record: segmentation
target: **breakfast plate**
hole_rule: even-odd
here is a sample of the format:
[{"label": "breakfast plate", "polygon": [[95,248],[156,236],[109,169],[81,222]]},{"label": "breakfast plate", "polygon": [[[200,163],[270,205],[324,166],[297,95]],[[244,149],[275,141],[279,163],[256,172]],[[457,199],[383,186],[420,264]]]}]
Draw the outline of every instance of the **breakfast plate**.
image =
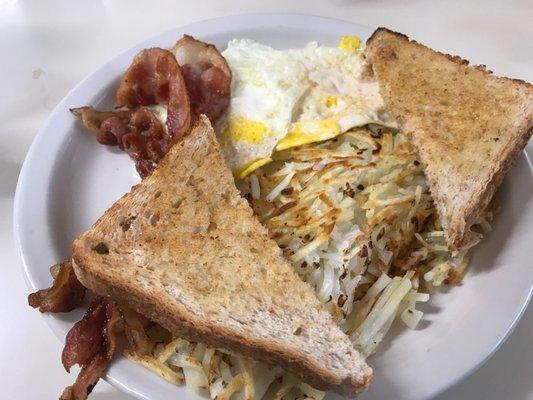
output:
[{"label": "breakfast plate", "polygon": [[[121,76],[137,52],[148,47],[169,47],[184,34],[191,34],[222,49],[231,38],[250,38],[280,49],[301,46],[312,40],[334,46],[342,35],[351,34],[366,40],[373,30],[348,22],[312,16],[280,14],[230,16],[201,22],[169,31],[146,41],[115,57],[78,85],[59,103],[33,142],[22,169],[17,188],[14,217],[15,237],[29,287],[32,291],[50,285],[49,266],[69,257],[72,240],[85,230],[117,199],[140,180],[127,155],[110,148],[103,150],[69,112],[70,108],[91,104],[101,108],[110,108]],[[511,332],[528,304],[532,291],[532,278],[528,247],[533,239],[532,177],[533,169],[526,154],[522,153],[497,194],[502,210],[493,225],[494,229],[475,250],[473,262],[461,286],[449,287],[434,294],[430,302],[421,308],[425,315],[421,325],[413,331],[397,326],[384,341],[377,354],[368,359],[375,372],[374,384],[360,399],[430,399],[455,384],[480,366],[499,346]],[[203,398],[186,388],[175,387],[151,372],[121,357],[113,363],[105,379],[121,390],[140,399]],[[82,312],[78,310],[67,314],[44,315],[51,328],[62,340],[72,324],[80,318]]]}]

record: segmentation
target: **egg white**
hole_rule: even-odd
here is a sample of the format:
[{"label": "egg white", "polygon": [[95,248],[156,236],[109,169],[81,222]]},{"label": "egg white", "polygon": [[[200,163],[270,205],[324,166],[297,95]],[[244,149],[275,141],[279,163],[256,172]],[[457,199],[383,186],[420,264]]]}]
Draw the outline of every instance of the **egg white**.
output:
[{"label": "egg white", "polygon": [[288,132],[296,104],[308,88],[306,70],[298,60],[288,57],[286,53],[247,39],[235,39],[230,41],[227,48],[223,53],[232,71],[232,94],[229,107],[224,117],[217,126],[217,130],[227,162],[232,170],[237,173],[243,170],[256,160],[269,157],[277,144]]},{"label": "egg white", "polygon": [[384,112],[384,104],[379,92],[377,82],[372,78],[357,40],[345,36],[338,47],[328,47],[312,42],[301,49],[277,50],[248,39],[232,39],[223,53],[233,73],[232,90],[230,105],[225,115],[216,127],[226,160],[237,178],[241,178],[268,162],[274,151],[332,138],[353,128],[372,123],[393,125]]}]

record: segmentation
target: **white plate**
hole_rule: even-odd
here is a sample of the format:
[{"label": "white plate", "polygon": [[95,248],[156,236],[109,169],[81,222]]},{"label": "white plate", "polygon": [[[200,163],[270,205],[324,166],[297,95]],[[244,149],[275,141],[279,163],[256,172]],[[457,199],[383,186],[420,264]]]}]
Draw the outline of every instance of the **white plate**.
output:
[{"label": "white plate", "polygon": [[[372,30],[349,22],[312,16],[281,14],[231,16],[197,23],[161,34],[115,57],[78,85],[60,102],[37,135],[23,165],[16,193],[14,218],[15,238],[31,291],[50,285],[49,266],[69,257],[70,245],[74,238],[90,226],[106,209],[138,180],[133,164],[126,154],[98,144],[92,135],[86,133],[69,111],[71,107],[91,105],[109,109],[121,75],[139,50],[152,46],[170,47],[182,34],[187,33],[223,48],[229,39],[236,37],[251,38],[279,48],[303,45],[312,39],[334,46],[341,35],[354,34],[366,39]],[[375,370],[375,380],[370,390],[360,399],[428,399],[450,387],[479,367],[498,347],[513,329],[531,297],[532,275],[530,248],[533,242],[532,166],[523,152],[498,193],[503,209],[494,226],[494,230],[475,251],[475,257],[463,285],[433,296],[419,330],[411,331],[397,328],[381,346],[378,354],[368,360]],[[106,379],[116,387],[140,399],[201,398],[185,388],[177,388],[142,367],[120,358],[109,369]],[[73,322],[81,317],[81,311],[44,317],[61,341]]]}]

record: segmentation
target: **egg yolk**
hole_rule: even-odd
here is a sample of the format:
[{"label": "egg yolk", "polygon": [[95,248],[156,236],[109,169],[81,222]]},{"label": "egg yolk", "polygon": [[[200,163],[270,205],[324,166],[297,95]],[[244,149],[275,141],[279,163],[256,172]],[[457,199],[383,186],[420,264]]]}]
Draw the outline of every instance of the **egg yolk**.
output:
[{"label": "egg yolk", "polygon": [[325,103],[328,108],[330,108],[336,106],[338,101],[338,97],[336,96],[329,96],[328,98],[327,96]]},{"label": "egg yolk", "polygon": [[272,161],[272,159],[270,158],[263,158],[256,160],[251,163],[234,174],[236,179],[242,179],[251,173],[255,170],[268,163]]},{"label": "egg yolk", "polygon": [[300,122],[293,124],[291,131],[281,140],[277,143],[276,150],[278,151],[306,144],[330,139],[340,134],[340,128],[337,122],[331,119],[326,119],[324,120],[305,122]]},{"label": "egg yolk", "polygon": [[258,121],[250,120],[239,115],[238,117],[232,118],[229,122],[223,133],[223,137],[224,141],[229,141],[233,142],[240,141],[245,141],[252,144],[259,144],[265,136],[270,135],[270,129],[263,123]]},{"label": "egg yolk", "polygon": [[339,48],[346,51],[350,51],[353,52],[360,48],[361,43],[359,38],[355,36],[351,35],[346,35],[341,38],[339,42]]}]

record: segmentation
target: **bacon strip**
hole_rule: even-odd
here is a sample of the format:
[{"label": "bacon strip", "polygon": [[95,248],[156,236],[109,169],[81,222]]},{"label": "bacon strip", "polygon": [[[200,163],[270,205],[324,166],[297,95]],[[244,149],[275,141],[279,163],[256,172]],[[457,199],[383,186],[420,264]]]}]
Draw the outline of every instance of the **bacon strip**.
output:
[{"label": "bacon strip", "polygon": [[225,59],[213,45],[202,42],[188,35],[184,35],[175,45],[172,50],[181,68],[189,96],[192,108],[195,115],[205,114],[214,125],[228,107],[230,101],[232,73]]},{"label": "bacon strip", "polygon": [[[118,143],[112,138],[110,138],[109,129],[100,130],[103,122],[109,119],[117,120],[116,124],[127,124],[131,117],[132,111],[129,110],[125,111],[97,111],[92,107],[86,106],[84,107],[69,109],[75,116],[81,119],[85,127],[97,135],[97,140],[102,144],[110,145]],[[115,132],[110,132],[112,133],[116,135]]]},{"label": "bacon strip", "polygon": [[[132,63],[124,75],[116,95],[116,107],[129,107],[129,110],[113,111],[98,111],[91,107],[83,107],[71,109],[74,115],[80,118],[87,128],[95,133],[99,143],[107,145],[116,145],[128,153],[134,161],[139,175],[143,178],[150,174],[174,142],[189,131],[193,117],[205,113],[214,125],[229,105],[231,86],[231,71],[225,59],[215,47],[186,35],[173,47],[173,53],[160,48],[146,49],[137,54]],[[167,105],[166,131],[151,110],[145,107],[153,104]],[[182,69],[177,60],[183,63]]]},{"label": "bacon strip", "polygon": [[65,261],[51,267],[51,271],[56,271],[52,286],[47,289],[43,289],[29,295],[28,300],[29,305],[34,308],[38,308],[40,312],[50,312],[54,313],[71,311],[81,305],[85,296],[86,290],[84,286],[79,282],[74,272],[70,261]]},{"label": "bacon strip", "polygon": [[60,400],[85,400],[92,391],[98,380],[104,373],[108,365],[108,362],[102,354],[97,354],[87,365],[83,367],[78,376],[74,385],[66,387],[61,395]]},{"label": "bacon strip", "polygon": [[110,112],[106,111],[98,111],[91,107],[72,108],[73,114],[80,118],[86,127],[97,134],[97,139],[101,144],[110,145],[116,145],[121,149],[128,153],[135,162],[137,171],[142,178],[150,174],[171,146],[173,139],[165,130],[161,123],[150,109],[145,107],[140,107],[135,110]]},{"label": "bacon strip", "polygon": [[[86,400],[95,385],[102,376],[117,353],[118,333],[124,331],[131,349],[136,354],[140,356],[152,354],[153,348],[159,339],[150,337],[147,332],[154,324],[139,314],[126,308],[119,309],[110,298],[98,296],[94,298],[82,319],[71,328],[66,337],[66,342],[62,354],[62,364],[68,373],[74,364],[80,365],[81,369],[74,384],[64,389],[59,400]],[[85,294],[86,290],[77,279],[74,273],[71,261],[65,261],[51,267],[51,273],[54,278],[54,283],[52,287],[35,293],[29,296],[29,302],[32,307],[40,307],[40,312],[55,312],[70,311],[80,305]]]},{"label": "bacon strip", "polygon": [[115,304],[110,298],[96,297],[92,302],[83,318],[74,325],[68,333],[62,355],[62,363],[68,373],[71,367],[76,364],[81,365],[81,370],[74,384],[66,388],[61,396],[61,400],[85,400],[116,354],[117,350],[117,333],[122,327],[122,322],[120,314]]},{"label": "bacon strip", "polygon": [[145,106],[155,104],[164,104],[168,105],[167,127],[170,135],[177,138],[188,132],[191,122],[191,112],[188,93],[179,65],[172,53],[160,48],[150,48],[142,51],[136,55],[132,63],[124,75],[116,95],[116,106],[121,107],[125,106],[131,109],[140,106]]}]

